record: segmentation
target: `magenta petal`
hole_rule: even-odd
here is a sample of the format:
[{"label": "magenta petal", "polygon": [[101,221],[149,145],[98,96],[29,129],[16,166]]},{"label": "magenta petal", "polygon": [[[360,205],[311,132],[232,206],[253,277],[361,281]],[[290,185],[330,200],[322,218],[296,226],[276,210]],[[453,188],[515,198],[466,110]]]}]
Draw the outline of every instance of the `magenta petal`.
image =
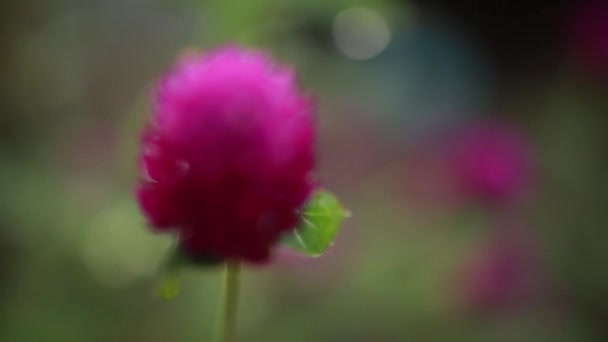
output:
[{"label": "magenta petal", "polygon": [[292,68],[275,64],[265,53],[231,46],[205,54],[194,55],[182,60],[158,83],[154,112],[149,124],[143,135],[140,162],[142,180],[137,192],[137,198],[144,213],[156,229],[165,230],[170,227],[179,233],[180,246],[192,255],[213,255],[219,258],[233,258],[255,263],[268,262],[272,248],[282,234],[295,228],[297,221],[296,210],[304,204],[316,186],[313,174],[315,162],[314,143],[314,106],[311,100],[299,90]]}]

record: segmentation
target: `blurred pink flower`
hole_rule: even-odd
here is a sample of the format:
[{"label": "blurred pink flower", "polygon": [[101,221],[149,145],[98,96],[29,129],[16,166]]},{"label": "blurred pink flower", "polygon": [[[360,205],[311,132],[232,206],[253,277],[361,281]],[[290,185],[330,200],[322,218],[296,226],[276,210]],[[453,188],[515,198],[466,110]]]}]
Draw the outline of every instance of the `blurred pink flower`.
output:
[{"label": "blurred pink flower", "polygon": [[538,252],[530,236],[524,235],[522,231],[506,230],[494,231],[492,236],[482,243],[469,260],[465,262],[461,280],[458,297],[465,310],[480,313],[498,312],[516,308],[530,302],[538,292],[542,274],[539,263]]},{"label": "blurred pink flower", "polygon": [[178,232],[180,246],[186,253],[194,257],[242,260],[259,263],[269,260],[271,249],[282,234],[295,228],[298,220],[297,209],[303,205],[316,185],[312,172],[314,167],[314,106],[310,98],[299,92],[293,71],[287,67],[276,65],[266,54],[237,47],[226,47],[201,55],[187,54],[158,84],[156,96],[155,111],[142,139],[141,180],[137,190],[137,197],[142,209],[154,228],[160,231]]},{"label": "blurred pink flower", "polygon": [[521,133],[514,127],[498,121],[487,121],[467,126],[457,132],[452,139],[446,141],[449,155],[448,157],[459,188],[470,198],[492,205],[505,205],[521,199],[528,189],[531,180],[532,162],[530,147]]},{"label": "blurred pink flower", "polygon": [[413,205],[443,210],[464,205],[478,204],[501,209],[520,203],[529,192],[533,174],[533,155],[524,136],[515,127],[499,121],[489,120],[451,128],[408,151],[404,161],[405,187]]},{"label": "blurred pink flower", "polygon": [[577,7],[568,13],[572,13],[568,23],[570,32],[569,31],[570,46],[575,61],[579,67],[588,73],[595,74],[599,74],[599,76],[608,76],[608,2],[604,1],[582,1],[577,3]]}]

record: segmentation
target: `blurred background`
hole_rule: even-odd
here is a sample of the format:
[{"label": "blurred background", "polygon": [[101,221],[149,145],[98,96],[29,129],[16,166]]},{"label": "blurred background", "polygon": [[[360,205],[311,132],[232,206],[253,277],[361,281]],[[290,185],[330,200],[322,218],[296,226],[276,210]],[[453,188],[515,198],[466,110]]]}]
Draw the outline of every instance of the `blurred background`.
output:
[{"label": "blurred background", "polygon": [[245,271],[239,327],[240,341],[608,341],[608,200],[608,5],[605,1],[393,0],[208,0],[2,0],[0,14],[0,341],[209,341],[219,298],[221,271],[188,271],[183,275],[181,295],[173,301],[163,301],[153,294],[158,283],[157,269],[172,238],[149,233],[132,197],[139,132],[148,113],[150,87],[183,50],[202,50],[231,41],[270,50],[280,61],[297,66],[302,86],[315,93],[319,101],[319,174],[325,186],[340,196],[353,215],[344,226],[334,247],[322,258],[310,260],[279,250],[272,266]]}]

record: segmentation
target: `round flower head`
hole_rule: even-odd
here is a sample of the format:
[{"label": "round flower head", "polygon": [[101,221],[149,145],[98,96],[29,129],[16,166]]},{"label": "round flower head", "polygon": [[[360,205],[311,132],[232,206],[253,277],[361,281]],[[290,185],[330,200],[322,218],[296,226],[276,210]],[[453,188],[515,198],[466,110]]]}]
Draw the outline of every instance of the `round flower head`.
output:
[{"label": "round flower head", "polygon": [[314,165],[314,107],[310,99],[299,91],[292,69],[274,64],[265,54],[236,47],[226,47],[201,55],[187,55],[158,83],[153,116],[143,135],[141,162],[142,179],[137,190],[137,197],[141,207],[155,230],[176,232],[183,252],[195,258],[232,259],[260,263],[268,260],[272,247],[284,233],[295,229],[299,219],[297,211],[308,199],[316,184],[312,176]]},{"label": "round flower head", "polygon": [[523,136],[513,127],[503,123],[490,121],[471,125],[457,133],[455,138],[450,142],[451,156],[455,174],[462,189],[472,197],[493,203],[506,204],[518,199],[525,193],[531,174],[531,157],[529,149]]}]

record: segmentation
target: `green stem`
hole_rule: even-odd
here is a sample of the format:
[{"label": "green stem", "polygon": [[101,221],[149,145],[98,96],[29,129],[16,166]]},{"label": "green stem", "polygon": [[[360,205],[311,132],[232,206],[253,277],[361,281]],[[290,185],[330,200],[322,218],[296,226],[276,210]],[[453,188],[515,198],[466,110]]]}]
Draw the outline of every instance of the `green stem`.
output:
[{"label": "green stem", "polygon": [[240,273],[240,261],[228,261],[226,264],[225,274],[221,308],[221,317],[218,334],[218,342],[232,342],[235,340],[236,330],[236,323],[238,308]]}]

